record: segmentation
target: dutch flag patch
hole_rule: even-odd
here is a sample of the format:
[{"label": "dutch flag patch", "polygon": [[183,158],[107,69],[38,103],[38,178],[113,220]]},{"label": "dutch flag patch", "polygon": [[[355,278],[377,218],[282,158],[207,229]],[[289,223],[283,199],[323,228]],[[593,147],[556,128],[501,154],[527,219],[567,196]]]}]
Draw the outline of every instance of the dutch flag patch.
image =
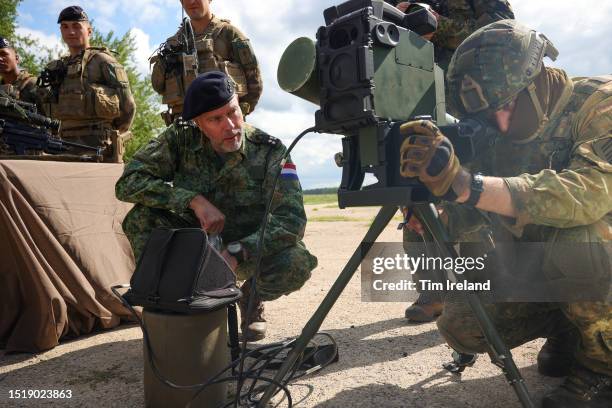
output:
[{"label": "dutch flag patch", "polygon": [[298,180],[297,172],[296,170],[296,166],[292,163],[286,162],[288,163],[285,163],[281,171],[280,176],[283,180]]}]

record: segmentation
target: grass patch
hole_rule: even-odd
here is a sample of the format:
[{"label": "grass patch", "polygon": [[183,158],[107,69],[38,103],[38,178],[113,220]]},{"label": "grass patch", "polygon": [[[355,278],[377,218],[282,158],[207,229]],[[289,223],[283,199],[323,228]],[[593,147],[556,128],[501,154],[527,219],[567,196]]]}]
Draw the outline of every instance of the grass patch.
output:
[{"label": "grass patch", "polygon": [[336,203],[337,207],[337,194],[319,194],[315,195],[303,195],[305,205],[310,205],[325,204]]}]

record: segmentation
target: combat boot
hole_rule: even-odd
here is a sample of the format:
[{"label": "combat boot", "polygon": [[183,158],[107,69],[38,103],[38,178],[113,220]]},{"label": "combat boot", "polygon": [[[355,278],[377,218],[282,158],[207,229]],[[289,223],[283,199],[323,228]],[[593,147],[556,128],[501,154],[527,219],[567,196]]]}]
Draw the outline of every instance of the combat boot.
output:
[{"label": "combat boot", "polygon": [[[264,339],[267,326],[265,318],[263,317],[264,311],[264,305],[258,294],[255,293],[254,303],[250,315],[247,320],[249,296],[251,296],[250,283],[251,282],[247,281],[240,287],[243,294],[239,301],[239,305],[241,317],[241,328],[242,336],[246,337],[247,341],[256,341]],[[247,326],[247,321],[249,322]]]},{"label": "combat boot", "polygon": [[443,304],[440,295],[436,293],[423,292],[425,293],[420,293],[416,301],[405,310],[405,317],[412,322],[432,322],[443,312]]},{"label": "combat boot", "polygon": [[570,373],[561,386],[551,392],[544,397],[542,403],[542,408],[608,408],[612,407],[612,377],[593,372],[581,366],[575,366]]},{"label": "combat boot", "polygon": [[580,335],[577,329],[571,329],[558,335],[549,337],[539,352],[537,358],[538,372],[543,375],[551,377],[562,377],[568,375],[575,361],[574,354],[578,347],[580,340]]}]

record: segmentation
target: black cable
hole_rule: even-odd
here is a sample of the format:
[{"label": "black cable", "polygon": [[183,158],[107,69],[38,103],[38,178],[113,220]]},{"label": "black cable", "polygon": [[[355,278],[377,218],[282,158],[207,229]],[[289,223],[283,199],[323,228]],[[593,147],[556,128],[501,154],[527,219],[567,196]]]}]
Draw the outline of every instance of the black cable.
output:
[{"label": "black cable", "polygon": [[[256,283],[261,271],[261,264],[263,257],[263,243],[265,236],[265,232],[269,221],[269,217],[274,196],[282,170],[290,153],[299,141],[307,134],[316,131],[316,127],[310,127],[301,132],[292,142],[283,155],[279,163],[279,168],[275,176],[270,195],[267,202],[260,229],[257,245],[257,256],[255,266],[255,272],[250,280],[250,291],[246,315],[245,328],[249,323],[248,319],[251,315],[254,306],[254,302],[257,292]],[[236,392],[236,396],[233,407],[238,408],[238,400],[243,383],[242,378],[244,367],[244,359],[241,359],[238,376],[238,380]],[[241,354],[245,354],[247,339],[243,332],[243,340],[241,350]]]},{"label": "black cable", "polygon": [[[247,351],[247,338],[243,335],[240,358],[233,361],[204,383],[189,385],[181,385],[171,382],[160,373],[153,359],[153,352],[147,330],[143,321],[133,308],[117,290],[119,288],[128,288],[130,285],[118,285],[111,288],[113,292],[133,315],[143,331],[143,338],[147,351],[149,363],[154,374],[160,382],[171,388],[183,390],[197,390],[193,397],[187,406],[190,406],[207,387],[225,382],[237,382],[236,395],[234,400],[223,405],[224,408],[232,405],[236,408],[242,400],[254,405],[259,401],[253,397],[268,386],[256,384],[260,381],[269,384],[273,384],[278,387],[277,393],[282,391],[286,395],[288,407],[292,407],[291,395],[287,385],[291,380],[302,377],[322,369],[333,362],[337,355],[337,344],[331,335],[324,333],[317,333],[330,339],[333,352],[328,360],[299,373],[300,367],[304,361],[316,355],[319,345],[313,341],[314,345],[311,352],[303,355],[297,361],[283,381],[277,381],[262,375],[266,370],[270,370],[275,358],[281,363],[295,343],[295,339],[265,345]],[[251,289],[247,310],[247,318],[252,312],[256,291],[256,283],[261,271],[261,264],[263,257],[263,243],[274,196],[280,175],[289,155],[298,142],[308,133],[315,131],[313,126],[300,133],[289,146],[279,162],[279,169],[275,176],[271,191],[264,214],[257,244],[257,254],[255,272],[250,279]],[[245,378],[254,380],[245,393],[241,394]],[[220,376],[229,370],[233,372],[238,365],[238,373],[224,377]],[[245,362],[247,358],[253,358],[254,362],[245,369]],[[278,357],[282,352],[287,353],[282,357]]]}]

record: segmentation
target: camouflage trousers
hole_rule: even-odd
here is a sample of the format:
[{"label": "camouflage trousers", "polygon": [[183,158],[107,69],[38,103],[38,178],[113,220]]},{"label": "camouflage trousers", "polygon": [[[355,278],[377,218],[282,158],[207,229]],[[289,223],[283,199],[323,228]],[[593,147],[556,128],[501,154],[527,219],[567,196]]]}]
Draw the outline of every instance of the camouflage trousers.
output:
[{"label": "camouflage trousers", "polygon": [[[300,289],[311,276],[311,272],[317,265],[317,258],[310,253],[301,241],[296,245],[286,248],[271,256],[267,256],[262,259],[261,271],[257,283],[257,290],[262,300],[273,300]],[[169,211],[147,207],[137,204],[127,215],[123,222],[123,229],[131,244],[135,258],[139,258],[153,229],[161,227],[178,228],[200,228],[199,224],[194,217],[185,217]],[[246,280],[252,277],[255,272],[255,259],[250,259],[238,265],[236,272],[238,280]]]},{"label": "camouflage trousers", "polygon": [[[501,336],[510,349],[537,338],[547,338],[571,329],[577,328],[581,336],[581,342],[575,354],[578,363],[596,372],[612,376],[612,304],[600,302],[580,303],[509,303],[485,304],[485,307]],[[452,348],[465,353],[481,353],[487,351],[487,345],[476,319],[461,293],[451,292],[444,298],[444,311],[437,321],[440,332]]]}]

